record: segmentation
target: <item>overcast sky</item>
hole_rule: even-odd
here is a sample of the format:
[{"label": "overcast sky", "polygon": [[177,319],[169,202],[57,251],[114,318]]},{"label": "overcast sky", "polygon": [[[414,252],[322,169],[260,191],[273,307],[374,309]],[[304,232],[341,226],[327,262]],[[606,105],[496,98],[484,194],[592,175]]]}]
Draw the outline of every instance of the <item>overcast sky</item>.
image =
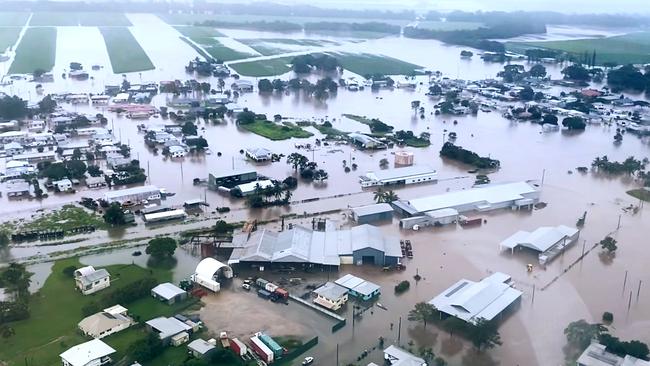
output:
[{"label": "overcast sky", "polygon": [[507,11],[520,10],[530,11],[535,10],[549,10],[567,13],[637,13],[650,14],[650,0],[274,0],[283,3],[300,3],[320,6],[335,7],[373,8],[384,7],[395,9],[408,7],[413,9],[458,10],[472,11],[477,10],[503,10]]}]

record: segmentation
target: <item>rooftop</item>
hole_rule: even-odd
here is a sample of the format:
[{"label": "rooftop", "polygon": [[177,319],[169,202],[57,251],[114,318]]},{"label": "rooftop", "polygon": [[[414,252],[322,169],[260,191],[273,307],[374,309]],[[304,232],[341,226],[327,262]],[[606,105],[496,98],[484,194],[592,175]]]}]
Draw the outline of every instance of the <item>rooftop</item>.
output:
[{"label": "rooftop", "polygon": [[578,233],[578,229],[562,225],[555,227],[541,227],[532,232],[524,231],[519,231],[509,237],[500,243],[500,247],[512,249],[518,246],[526,247],[542,253],[545,252],[559,242],[572,237]]},{"label": "rooftop", "polygon": [[119,198],[130,195],[138,194],[142,194],[154,192],[160,192],[160,189],[158,187],[151,185],[142,186],[118,190],[109,191],[104,194],[105,200],[110,200]]},{"label": "rooftop", "polygon": [[115,350],[105,343],[98,339],[96,339],[77,345],[60,354],[60,357],[72,366],[84,366],[92,361],[109,355],[115,352]]},{"label": "rooftop", "polygon": [[348,289],[333,282],[328,282],[313,291],[313,292],[327,299],[336,300],[344,296],[348,291]]},{"label": "rooftop", "polygon": [[196,339],[194,340],[188,344],[187,348],[202,355],[204,355],[212,350],[216,348],[214,345],[202,339]]},{"label": "rooftop", "polygon": [[495,204],[527,198],[523,195],[535,194],[538,190],[531,184],[524,181],[511,183],[486,185],[482,187],[476,188],[419,198],[406,201],[401,201],[418,212],[424,212],[448,208],[454,208],[459,209],[461,206],[474,205],[476,210],[478,206]]},{"label": "rooftop", "polygon": [[393,209],[391,205],[387,203],[380,203],[351,208],[352,212],[357,216],[364,216],[369,215],[389,212],[393,212]]},{"label": "rooftop", "polygon": [[336,284],[365,296],[369,295],[376,291],[380,289],[380,286],[355,276],[351,274],[348,274],[340,278],[335,281]]},{"label": "rooftop", "polygon": [[650,366],[650,361],[641,360],[635,357],[627,355],[624,358],[607,351],[604,345],[597,343],[591,343],[583,352],[577,360],[577,364],[581,366]]},{"label": "rooftop", "polygon": [[89,285],[96,281],[97,281],[104,278],[110,277],[110,276],[109,272],[105,269],[101,269],[94,271],[80,277],[79,278],[80,282],[85,285]]},{"label": "rooftop", "polygon": [[179,295],[186,293],[185,291],[171,283],[167,282],[158,285],[151,290],[153,292],[164,299],[169,300],[174,298]]},{"label": "rooftop", "polygon": [[412,166],[368,172],[366,176],[371,179],[378,181],[389,181],[410,178],[435,174],[436,170],[426,165],[412,165]]},{"label": "rooftop", "polygon": [[459,318],[467,322],[474,322],[480,318],[491,320],[507,308],[511,304],[521,297],[522,292],[511,287],[508,283],[511,277],[498,271],[478,282],[462,279],[428,302],[441,311],[452,316]]},{"label": "rooftop", "polygon": [[172,317],[172,318],[159,317],[150,320],[145,323],[156,331],[159,335],[160,339],[164,339],[173,336],[177,334],[191,329],[191,327],[177,319]]},{"label": "rooftop", "polygon": [[384,350],[384,358],[389,361],[391,365],[396,366],[426,366],[425,360],[410,353],[396,346],[392,345]]}]

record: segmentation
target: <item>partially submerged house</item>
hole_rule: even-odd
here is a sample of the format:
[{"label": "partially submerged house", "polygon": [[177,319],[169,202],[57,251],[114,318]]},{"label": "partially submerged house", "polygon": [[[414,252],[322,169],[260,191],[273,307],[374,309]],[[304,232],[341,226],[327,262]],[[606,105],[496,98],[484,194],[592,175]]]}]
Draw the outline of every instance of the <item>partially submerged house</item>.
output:
[{"label": "partially submerged house", "polygon": [[518,305],[521,300],[522,292],[514,288],[511,277],[501,272],[496,272],[478,282],[465,279],[460,280],[428,302],[445,316],[453,316],[469,323],[476,323],[478,319],[492,320],[501,316]]},{"label": "partially submerged house", "polygon": [[358,277],[351,274],[348,274],[336,280],[335,283],[336,284],[347,289],[349,294],[354,297],[365,301],[370,300],[375,297],[380,295],[380,286],[376,284]]},{"label": "partially submerged house", "polygon": [[425,360],[419,357],[414,355],[407,351],[397,346],[392,345],[383,350],[385,362],[392,366],[428,366]]},{"label": "partially submerged house", "polygon": [[250,159],[256,162],[259,162],[270,161],[272,158],[273,153],[268,149],[264,148],[248,148],[246,149],[245,150],[245,156]]},{"label": "partially submerged house", "polygon": [[642,360],[629,355],[622,357],[608,351],[605,345],[593,342],[587,347],[580,356],[577,361],[577,366],[650,366],[650,361]]},{"label": "partially submerged house", "polygon": [[344,287],[333,282],[328,282],[316,289],[312,292],[317,296],[313,299],[313,302],[326,308],[332,310],[337,310],[341,308],[348,300],[348,289]]},{"label": "partially submerged house", "polygon": [[94,270],[96,269],[91,266],[87,266],[75,270],[74,275],[76,288],[80,290],[84,295],[88,295],[94,293],[110,286],[110,273],[105,269]]},{"label": "partially submerged house", "polygon": [[428,166],[424,165],[412,165],[410,166],[369,172],[360,177],[359,181],[362,187],[366,188],[376,186],[405,185],[435,182],[437,181],[437,171]]}]

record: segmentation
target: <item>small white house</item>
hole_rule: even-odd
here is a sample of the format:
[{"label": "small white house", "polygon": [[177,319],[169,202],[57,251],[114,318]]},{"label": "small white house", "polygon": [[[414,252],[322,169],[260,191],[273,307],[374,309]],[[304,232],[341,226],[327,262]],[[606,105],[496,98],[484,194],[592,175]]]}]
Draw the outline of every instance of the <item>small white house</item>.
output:
[{"label": "small white house", "polygon": [[99,339],[93,339],[93,340],[77,345],[60,354],[63,366],[101,366],[110,364],[112,361],[110,355],[116,352],[114,349]]},{"label": "small white house", "polygon": [[108,271],[104,269],[95,270],[93,266],[87,266],[75,270],[74,274],[76,287],[85,295],[88,295],[99,291],[110,286],[110,275]]},{"label": "small white house", "polygon": [[16,142],[11,142],[4,145],[4,149],[6,157],[7,156],[12,156],[21,154],[24,152],[24,148],[20,143]]},{"label": "small white house", "polygon": [[46,126],[46,122],[43,120],[34,120],[29,122],[28,127],[28,131],[32,133],[37,133],[42,132],[45,130]]},{"label": "small white house", "polygon": [[169,146],[169,156],[172,158],[183,158],[186,154],[186,149],[179,145]]},{"label": "small white house", "polygon": [[269,150],[265,148],[247,148],[246,150],[245,148],[245,153],[246,157],[256,162],[260,162],[267,161],[271,160],[272,158],[273,153]]}]

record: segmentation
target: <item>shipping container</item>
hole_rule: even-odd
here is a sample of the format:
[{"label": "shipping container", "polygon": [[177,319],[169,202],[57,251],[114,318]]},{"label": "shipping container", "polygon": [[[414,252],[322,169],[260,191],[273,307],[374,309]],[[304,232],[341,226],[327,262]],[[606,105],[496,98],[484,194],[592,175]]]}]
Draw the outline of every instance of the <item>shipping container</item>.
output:
[{"label": "shipping container", "polygon": [[273,293],[279,288],[278,286],[270,282],[266,284],[264,288],[265,290],[271,293]]},{"label": "shipping container", "polygon": [[257,291],[258,296],[265,299],[269,299],[271,297],[271,293],[265,290],[261,289]]},{"label": "shipping container", "polygon": [[258,334],[258,338],[273,352],[275,358],[277,358],[281,357],[284,351],[282,347],[269,336],[265,334]]},{"label": "shipping container", "polygon": [[230,339],[230,347],[235,353],[241,357],[245,356],[248,350],[247,346],[242,342],[236,338],[232,338],[234,339]]},{"label": "shipping container", "polygon": [[256,283],[257,287],[261,288],[265,288],[265,287],[269,282],[262,278],[258,278],[255,283]]},{"label": "shipping container", "polygon": [[251,342],[250,345],[254,352],[264,361],[268,363],[272,363],[274,359],[274,354],[256,335],[250,338]]}]

